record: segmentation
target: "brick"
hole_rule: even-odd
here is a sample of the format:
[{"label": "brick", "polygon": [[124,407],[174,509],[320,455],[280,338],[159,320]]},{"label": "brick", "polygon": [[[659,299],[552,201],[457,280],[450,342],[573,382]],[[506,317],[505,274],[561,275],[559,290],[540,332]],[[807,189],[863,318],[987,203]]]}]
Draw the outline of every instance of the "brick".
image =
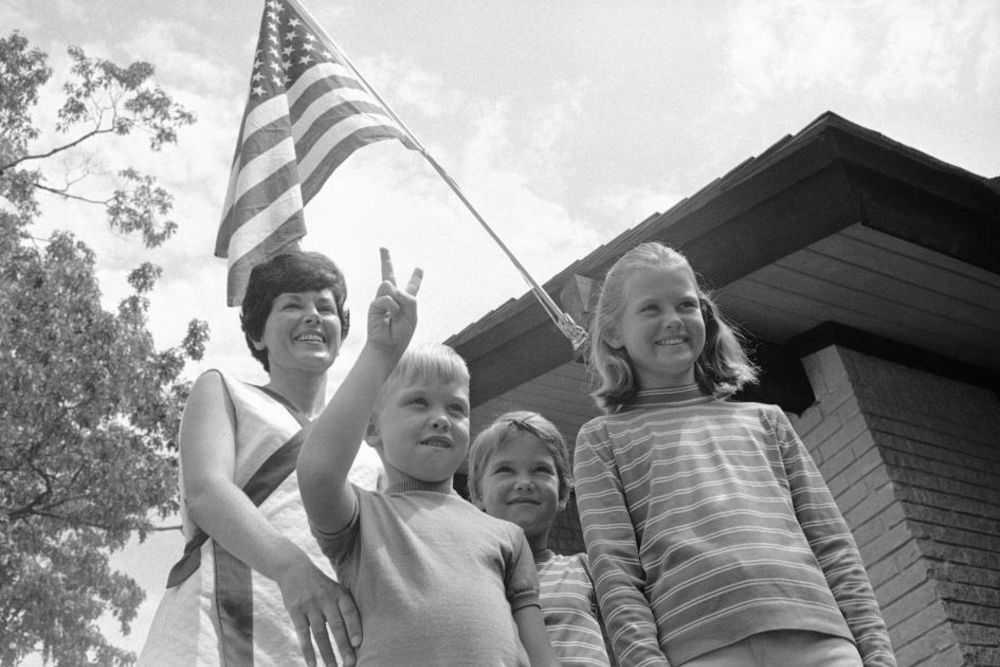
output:
[{"label": "brick", "polygon": [[986,625],[967,623],[952,623],[952,627],[955,635],[961,644],[968,646],[989,646],[996,647],[1000,646],[1000,628]]},{"label": "brick", "polygon": [[937,597],[934,585],[929,581],[912,590],[902,597],[882,607],[883,617],[888,625],[896,630],[897,636],[906,641],[918,635],[928,631],[937,625],[948,620],[943,607]]},{"label": "brick", "polygon": [[839,388],[850,385],[849,377],[841,356],[840,348],[830,346],[803,358],[803,365],[817,399],[824,403],[829,397],[834,396]]},{"label": "brick", "polygon": [[858,525],[870,519],[895,502],[894,492],[891,487],[883,487],[868,494],[863,501],[843,514],[849,525]]},{"label": "brick", "polygon": [[914,457],[902,457],[899,453],[885,448],[882,452],[887,465],[897,483],[922,490],[940,492],[943,496],[935,503],[939,506],[950,506],[952,498],[959,502],[971,502],[983,509],[982,505],[993,505],[989,508],[989,514],[996,516],[1000,507],[1000,488],[994,486],[997,480],[989,478],[988,474],[938,462],[922,461]]},{"label": "brick", "polygon": [[864,422],[864,415],[856,395],[850,392],[833,410],[827,409],[827,414],[845,424],[851,423],[857,421]]},{"label": "brick", "polygon": [[964,546],[939,542],[931,540],[918,540],[921,552],[934,559],[953,562],[994,572],[1000,567],[997,557],[996,551],[992,551],[976,546]]},{"label": "brick", "polygon": [[820,410],[818,404],[803,411],[802,415],[796,415],[793,413],[785,413],[795,430],[804,441],[810,432],[823,421],[824,417],[822,410]]},{"label": "brick", "polygon": [[945,611],[949,618],[958,622],[985,625],[1000,626],[1000,609],[994,606],[986,606],[948,600],[943,601]]},{"label": "brick", "polygon": [[[982,534],[984,540],[995,540],[995,546],[1000,548],[1000,522],[989,516],[977,515],[962,511],[960,506],[946,509],[934,506],[927,502],[913,502],[907,498],[902,504],[909,514],[923,522],[947,527],[951,530]],[[908,495],[915,495],[919,497],[928,498],[928,493],[917,493],[912,489],[907,489]],[[991,508],[981,508],[986,510]]]},{"label": "brick", "polygon": [[966,661],[964,664],[970,667],[995,667],[1000,664],[1000,649],[996,646],[970,647],[966,652]]},{"label": "brick", "polygon": [[997,559],[996,554],[1000,552],[1000,535],[993,535],[957,530],[947,525],[941,525],[927,522],[918,517],[914,517],[909,524],[915,537],[951,545],[960,550],[969,549],[977,549],[993,554],[993,564]]},{"label": "brick", "polygon": [[[890,532],[903,522],[897,518],[902,514],[894,503],[868,521],[858,526],[850,526],[857,545],[863,554],[869,554],[868,545],[882,536]],[[872,559],[873,563],[878,559]],[[886,555],[882,553],[879,557]]]},{"label": "brick", "polygon": [[934,578],[942,582],[972,585],[1000,589],[1000,570],[980,568],[950,561],[929,560],[928,568]]},{"label": "brick", "polygon": [[885,533],[870,542],[866,542],[863,547],[859,547],[867,562],[875,562],[899,549],[911,541],[915,544],[911,530],[907,524],[898,524]]},{"label": "brick", "polygon": [[894,648],[899,667],[968,667],[960,647],[947,626],[942,627],[903,646]]},{"label": "brick", "polygon": [[881,584],[878,588],[877,596],[880,606],[887,606],[902,598],[907,594],[925,584],[933,581],[923,561],[917,561],[901,571],[897,571],[895,575]]}]

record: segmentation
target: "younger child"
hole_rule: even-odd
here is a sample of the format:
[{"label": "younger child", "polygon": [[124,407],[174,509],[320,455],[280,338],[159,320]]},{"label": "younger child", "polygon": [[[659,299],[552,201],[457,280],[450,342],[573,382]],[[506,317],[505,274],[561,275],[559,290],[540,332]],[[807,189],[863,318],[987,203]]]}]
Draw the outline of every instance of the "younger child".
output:
[{"label": "younger child", "polygon": [[[306,438],[297,465],[302,497],[315,536],[356,600],[362,621],[363,640],[356,650],[357,666],[522,665],[550,665],[554,663],[539,607],[537,578],[523,530],[483,514],[452,490],[452,477],[467,453],[469,441],[469,376],[463,360],[443,344],[404,352],[417,324],[415,299],[423,273],[416,269],[405,291],[397,289],[387,251],[382,251],[382,282],[367,314],[367,341],[356,362]],[[347,483],[347,472],[363,438],[377,451],[385,464],[386,490],[366,491]]]},{"label": "younger child", "polygon": [[619,665],[756,665],[895,666],[887,630],[854,540],[818,470],[780,407],[725,399],[757,375],[732,327],[723,319],[682,254],[659,243],[643,243],[624,255],[606,274],[591,330],[590,359],[601,380],[593,396],[607,414],[585,424],[578,434],[575,467],[579,508],[600,605]]},{"label": "younger child", "polygon": [[469,485],[471,501],[491,515],[515,523],[523,529],[531,547],[538,570],[542,611],[552,646],[562,666],[609,665],[604,636],[597,615],[595,594],[585,553],[558,555],[548,548],[549,533],[557,514],[565,508],[573,485],[566,445],[557,428],[547,419],[535,412],[515,411],[502,415],[476,437],[469,453]]}]

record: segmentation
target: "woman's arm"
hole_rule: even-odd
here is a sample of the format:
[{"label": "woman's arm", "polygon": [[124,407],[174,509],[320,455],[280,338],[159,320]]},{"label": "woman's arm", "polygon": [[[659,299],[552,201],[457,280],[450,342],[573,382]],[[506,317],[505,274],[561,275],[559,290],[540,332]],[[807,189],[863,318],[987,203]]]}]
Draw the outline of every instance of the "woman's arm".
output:
[{"label": "woman's arm", "polygon": [[558,662],[551,646],[540,608],[534,605],[527,605],[513,612],[513,617],[518,630],[520,640],[526,651],[531,667],[555,667]]},{"label": "woman's arm", "polygon": [[354,657],[351,648],[360,644],[361,631],[358,613],[350,596],[334,581],[328,578],[297,545],[276,530],[235,482],[235,447],[234,414],[220,375],[210,371],[198,378],[187,401],[180,429],[180,452],[188,514],[194,523],[223,547],[250,567],[277,582],[299,638],[299,643],[308,664],[315,665],[315,655],[310,636],[310,629],[326,664],[334,664],[334,655],[326,628],[333,632],[348,665],[353,664]]}]

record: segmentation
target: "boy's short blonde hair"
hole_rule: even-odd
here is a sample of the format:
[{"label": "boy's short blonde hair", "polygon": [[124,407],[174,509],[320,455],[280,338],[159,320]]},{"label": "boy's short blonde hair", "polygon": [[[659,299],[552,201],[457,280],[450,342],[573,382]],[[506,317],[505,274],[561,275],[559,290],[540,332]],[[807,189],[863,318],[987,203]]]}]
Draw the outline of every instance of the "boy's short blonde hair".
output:
[{"label": "boy's short blonde hair", "polygon": [[406,350],[392,372],[382,385],[376,395],[372,413],[373,418],[379,414],[389,396],[400,387],[409,385],[420,379],[433,377],[442,382],[460,381],[468,385],[470,377],[466,362],[452,347],[438,343],[426,343],[411,346]]},{"label": "boy's short blonde hair", "polygon": [[538,413],[530,411],[514,411],[503,414],[477,435],[470,448],[469,457],[469,476],[468,481],[470,500],[475,504],[482,503],[482,482],[489,460],[501,447],[518,434],[527,433],[534,436],[543,443],[553,460],[559,481],[559,502],[561,507],[565,507],[573,487],[573,480],[567,447],[564,438],[553,423]]}]

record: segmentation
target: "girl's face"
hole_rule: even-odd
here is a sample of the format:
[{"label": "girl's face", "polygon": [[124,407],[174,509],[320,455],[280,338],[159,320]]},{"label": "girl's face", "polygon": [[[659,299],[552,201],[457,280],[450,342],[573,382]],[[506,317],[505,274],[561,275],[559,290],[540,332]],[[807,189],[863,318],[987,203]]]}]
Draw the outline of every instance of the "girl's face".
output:
[{"label": "girl's face", "polygon": [[694,366],[704,347],[706,334],[696,284],[689,268],[685,266],[641,268],[627,278],[624,291],[626,302],[620,323],[605,337],[612,347],[625,349],[628,353],[639,389],[656,389],[688,385],[695,382]]},{"label": "girl's face", "polygon": [[549,529],[558,512],[563,508],[559,498],[559,477],[555,464],[544,443],[531,433],[518,432],[499,447],[488,459],[481,482],[482,498],[480,507],[492,516],[515,523],[523,529],[533,551],[538,551],[546,547]]},{"label": "girl's face", "polygon": [[327,288],[321,290],[283,293],[274,299],[261,339],[255,343],[258,349],[266,349],[272,374],[277,370],[290,371],[325,372],[337,357],[341,341],[341,326],[337,307],[332,291]]}]

